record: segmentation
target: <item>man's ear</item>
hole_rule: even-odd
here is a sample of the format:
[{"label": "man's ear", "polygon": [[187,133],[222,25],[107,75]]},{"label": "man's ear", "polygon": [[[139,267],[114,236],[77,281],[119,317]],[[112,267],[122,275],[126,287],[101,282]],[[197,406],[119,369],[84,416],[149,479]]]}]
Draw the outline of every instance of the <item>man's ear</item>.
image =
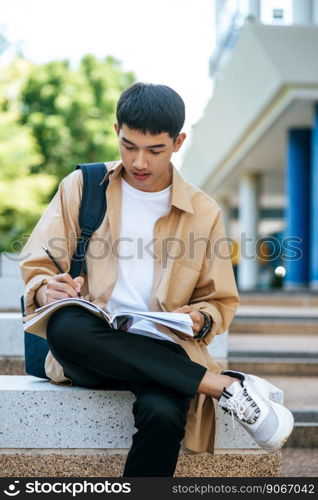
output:
[{"label": "man's ear", "polygon": [[175,140],[174,145],[174,152],[178,152],[181,147],[183,143],[186,138],[186,133],[180,133]]},{"label": "man's ear", "polygon": [[119,127],[117,122],[114,123],[114,128],[117,135],[118,137],[119,133]]}]

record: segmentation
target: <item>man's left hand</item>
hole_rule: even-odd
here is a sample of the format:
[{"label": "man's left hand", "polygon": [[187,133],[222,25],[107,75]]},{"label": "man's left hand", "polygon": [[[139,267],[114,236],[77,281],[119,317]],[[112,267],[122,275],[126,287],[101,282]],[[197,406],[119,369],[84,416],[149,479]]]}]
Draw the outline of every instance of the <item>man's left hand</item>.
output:
[{"label": "man's left hand", "polygon": [[[191,306],[189,305],[185,305],[183,306],[178,308],[170,312],[176,313],[180,313],[189,314],[193,322],[192,328],[194,335],[198,332],[200,331],[204,324],[205,320],[204,315],[202,314]],[[189,340],[193,338],[184,333],[174,329],[170,330],[177,335],[177,336],[183,340]]]}]

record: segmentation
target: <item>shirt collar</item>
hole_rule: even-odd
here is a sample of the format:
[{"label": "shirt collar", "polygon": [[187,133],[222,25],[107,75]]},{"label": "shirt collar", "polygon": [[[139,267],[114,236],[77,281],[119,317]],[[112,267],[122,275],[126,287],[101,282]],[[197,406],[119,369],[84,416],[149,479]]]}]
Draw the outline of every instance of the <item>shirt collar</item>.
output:
[{"label": "shirt collar", "polygon": [[[171,205],[182,210],[193,214],[194,212],[189,191],[188,192],[187,184],[178,171],[171,162],[172,168],[172,188]],[[113,165],[107,172],[103,178],[100,184],[104,183],[108,178],[111,183],[115,179],[121,175],[121,172],[124,167],[122,161],[120,160]],[[105,164],[105,165],[108,170],[107,163]]]}]

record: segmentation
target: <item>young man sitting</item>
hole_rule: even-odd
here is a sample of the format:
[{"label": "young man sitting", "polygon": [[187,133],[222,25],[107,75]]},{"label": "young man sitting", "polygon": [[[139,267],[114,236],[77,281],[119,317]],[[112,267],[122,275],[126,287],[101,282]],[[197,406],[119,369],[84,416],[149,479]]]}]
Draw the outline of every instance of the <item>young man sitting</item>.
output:
[{"label": "young man sitting", "polygon": [[[122,93],[117,106],[115,129],[118,137],[121,160],[106,165],[104,181],[108,178],[106,216],[90,243],[90,251],[86,258],[87,276],[72,278],[68,272],[77,241],[69,235],[80,235],[78,218],[83,182],[81,170],[76,170],[63,179],[57,192],[29,238],[24,250],[28,256],[20,266],[26,286],[25,295],[26,314],[32,314],[36,307],[67,297],[77,297],[79,290],[83,297],[102,307],[119,312],[125,310],[182,312],[189,315],[193,322],[193,337],[155,324],[146,332],[132,332],[130,327],[115,330],[88,311],[76,306],[62,307],[51,316],[46,332],[50,349],[45,365],[47,377],[54,383],[66,383],[93,388],[129,388],[136,396],[133,408],[136,430],[122,476],[173,476],[182,440],[185,447],[196,452],[213,452],[214,434],[214,399],[244,427],[261,447],[270,452],[278,450],[287,439],[293,428],[292,414],[288,409],[269,400],[269,389],[266,380],[239,372],[221,370],[208,353],[207,347],[216,335],[227,330],[237,309],[239,300],[220,209],[212,198],[183,179],[171,162],[171,155],[179,151],[187,136],[181,132],[185,116],[185,108],[181,97],[168,86],[136,83]],[[42,244],[54,240],[59,242],[60,260],[65,273],[57,274],[54,265],[41,249]]]}]

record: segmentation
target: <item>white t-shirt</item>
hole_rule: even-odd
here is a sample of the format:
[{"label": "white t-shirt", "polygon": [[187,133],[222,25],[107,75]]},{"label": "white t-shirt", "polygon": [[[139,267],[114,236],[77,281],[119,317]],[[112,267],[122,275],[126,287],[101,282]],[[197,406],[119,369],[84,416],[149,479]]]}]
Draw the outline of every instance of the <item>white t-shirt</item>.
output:
[{"label": "white t-shirt", "polygon": [[[155,222],[168,211],[170,205],[171,185],[163,190],[155,192],[145,192],[133,187],[122,178],[122,193],[120,239],[118,247],[118,277],[115,285],[106,307],[110,312],[133,311],[148,311],[148,304],[152,287],[154,270],[153,249],[153,235]],[[149,332],[141,331],[137,334],[158,338],[158,334],[152,334],[150,330],[155,329],[163,339],[175,342],[172,338],[159,331],[155,324],[147,321],[149,325]]]}]

